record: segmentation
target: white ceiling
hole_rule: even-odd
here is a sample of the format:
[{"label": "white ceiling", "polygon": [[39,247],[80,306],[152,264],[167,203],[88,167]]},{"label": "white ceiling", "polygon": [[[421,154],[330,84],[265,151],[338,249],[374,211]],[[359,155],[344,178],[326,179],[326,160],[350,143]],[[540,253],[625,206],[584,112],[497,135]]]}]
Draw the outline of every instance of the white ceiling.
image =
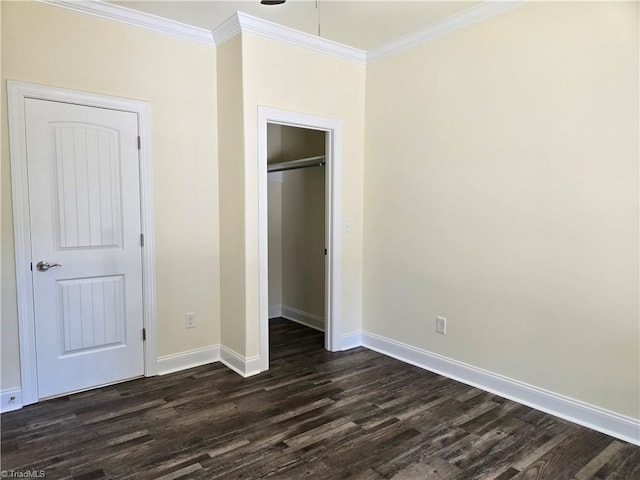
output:
[{"label": "white ceiling", "polygon": [[429,0],[397,1],[355,0],[350,1],[330,0],[288,0],[284,5],[268,6],[261,5],[259,0],[247,0],[225,1],[212,0],[190,1],[166,0],[164,1],[111,1],[111,3],[209,30],[213,30],[238,11],[308,33],[317,35],[319,21],[321,37],[364,50],[368,50],[381,46],[406,34],[477,5],[481,1],[461,1],[453,0],[433,1]]}]

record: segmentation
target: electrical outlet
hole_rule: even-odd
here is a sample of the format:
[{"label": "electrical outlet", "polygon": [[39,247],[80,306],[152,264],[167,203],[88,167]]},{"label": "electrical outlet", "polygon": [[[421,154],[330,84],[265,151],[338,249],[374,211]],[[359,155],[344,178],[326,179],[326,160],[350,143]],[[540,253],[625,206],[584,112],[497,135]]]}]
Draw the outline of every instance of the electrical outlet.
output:
[{"label": "electrical outlet", "polygon": [[437,316],[436,319],[436,332],[442,334],[446,334],[446,324],[447,320],[443,317]]},{"label": "electrical outlet", "polygon": [[196,315],[193,311],[189,313],[185,314],[185,328],[187,329],[191,328],[195,328],[196,324],[195,325],[196,319]]}]

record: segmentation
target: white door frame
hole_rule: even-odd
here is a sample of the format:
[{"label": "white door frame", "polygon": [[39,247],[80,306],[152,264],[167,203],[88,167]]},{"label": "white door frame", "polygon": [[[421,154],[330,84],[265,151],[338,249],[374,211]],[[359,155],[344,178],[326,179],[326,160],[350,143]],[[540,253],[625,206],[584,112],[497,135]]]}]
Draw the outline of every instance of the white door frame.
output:
[{"label": "white door frame", "polygon": [[157,375],[156,354],[156,343],[155,244],[154,240],[150,108],[146,102],[8,80],[7,87],[12,190],[18,313],[22,400],[23,405],[35,403],[39,400],[37,376],[35,322],[31,264],[31,238],[25,121],[25,99],[29,98],[137,113],[139,134],[141,138],[139,154],[140,158],[141,231],[144,235],[144,246],[142,250],[143,299],[143,326],[146,330],[146,340],[144,344],[144,376]]},{"label": "white door frame", "polygon": [[272,123],[289,126],[325,131],[326,135],[325,153],[326,157],[325,170],[325,244],[327,248],[325,275],[325,348],[330,351],[340,350],[342,293],[342,195],[343,129],[342,120],[262,106],[258,106],[258,185],[259,207],[258,215],[259,225],[259,280],[260,350],[263,371],[268,370],[269,362],[268,265],[268,204],[267,149],[267,124]]}]

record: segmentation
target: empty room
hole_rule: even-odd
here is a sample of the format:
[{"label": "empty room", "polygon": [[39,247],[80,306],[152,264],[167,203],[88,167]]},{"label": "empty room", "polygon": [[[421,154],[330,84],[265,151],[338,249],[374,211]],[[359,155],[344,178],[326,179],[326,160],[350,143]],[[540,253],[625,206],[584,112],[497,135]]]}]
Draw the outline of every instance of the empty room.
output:
[{"label": "empty room", "polygon": [[313,1],[20,1],[0,1],[1,187],[0,470],[4,478],[101,479],[462,479],[637,480],[640,476],[640,7],[639,1]]}]

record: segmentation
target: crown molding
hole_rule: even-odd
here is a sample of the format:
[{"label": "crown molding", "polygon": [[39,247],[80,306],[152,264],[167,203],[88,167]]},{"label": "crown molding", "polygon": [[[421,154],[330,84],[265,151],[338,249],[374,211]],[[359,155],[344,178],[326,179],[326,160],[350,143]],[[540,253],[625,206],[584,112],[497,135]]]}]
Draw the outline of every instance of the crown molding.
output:
[{"label": "crown molding", "polygon": [[209,45],[215,45],[212,34],[209,30],[192,26],[150,14],[141,12],[117,5],[96,0],[71,1],[67,0],[40,0],[44,3],[78,12],[92,15],[147,29],[153,31],[192,41]]},{"label": "crown molding", "polygon": [[449,33],[508,11],[523,4],[528,0],[503,1],[499,0],[486,0],[480,4],[387,43],[379,47],[366,51],[293,29],[240,12],[236,13],[212,32],[208,30],[99,0],[39,0],[43,3],[112,20],[180,38],[209,45],[221,45],[243,31],[361,64],[371,63],[399,53]]},{"label": "crown molding", "polygon": [[213,30],[212,34],[217,47],[228,41],[236,35],[241,33],[241,26],[239,20],[237,12]]},{"label": "crown molding", "polygon": [[279,41],[361,64],[366,64],[366,51],[342,44],[314,35],[287,27],[249,15],[242,12],[238,12],[214,30],[213,34],[216,45],[220,45],[240,33],[251,33]]},{"label": "crown molding", "polygon": [[399,53],[454,31],[500,14],[524,4],[527,0],[504,1],[486,0],[482,3],[439,21],[433,23],[423,28],[400,37],[379,47],[369,50],[366,56],[367,63],[371,63]]},{"label": "crown molding", "polygon": [[324,53],[360,64],[366,64],[366,52],[362,50],[342,44],[314,35],[303,32],[239,12],[238,11],[237,16],[243,33],[247,32],[255,34],[312,50],[320,53]]}]

